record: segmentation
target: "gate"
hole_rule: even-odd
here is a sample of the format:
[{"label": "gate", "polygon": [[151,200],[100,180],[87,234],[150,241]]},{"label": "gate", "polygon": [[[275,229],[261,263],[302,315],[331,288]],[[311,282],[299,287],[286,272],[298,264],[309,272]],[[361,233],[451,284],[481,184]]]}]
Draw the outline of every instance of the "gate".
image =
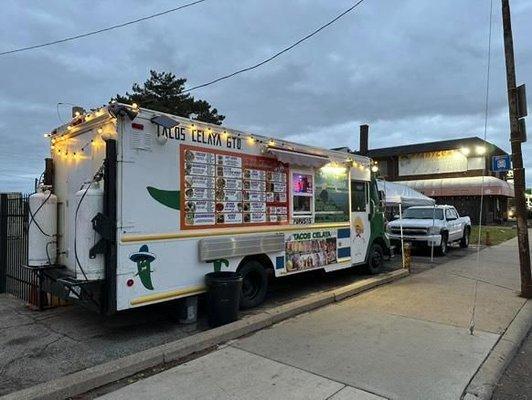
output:
[{"label": "gate", "polygon": [[28,269],[23,267],[28,262],[28,201],[29,195],[23,195],[19,193],[2,193],[0,196],[0,293],[8,293],[42,310],[43,297],[38,278]]}]

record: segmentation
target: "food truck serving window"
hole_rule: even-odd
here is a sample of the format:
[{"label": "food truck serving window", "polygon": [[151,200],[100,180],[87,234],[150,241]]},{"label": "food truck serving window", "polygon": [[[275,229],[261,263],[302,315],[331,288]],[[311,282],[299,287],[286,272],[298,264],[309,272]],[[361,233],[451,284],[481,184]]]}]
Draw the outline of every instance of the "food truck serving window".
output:
[{"label": "food truck serving window", "polygon": [[366,191],[367,187],[366,182],[360,181],[351,181],[351,211],[354,212],[366,211],[367,197]]},{"label": "food truck serving window", "polygon": [[314,199],[315,215],[315,223],[336,222],[344,222],[349,221],[349,205],[348,172],[346,168],[342,166],[327,165],[316,171],[315,178],[315,186],[316,186]]}]

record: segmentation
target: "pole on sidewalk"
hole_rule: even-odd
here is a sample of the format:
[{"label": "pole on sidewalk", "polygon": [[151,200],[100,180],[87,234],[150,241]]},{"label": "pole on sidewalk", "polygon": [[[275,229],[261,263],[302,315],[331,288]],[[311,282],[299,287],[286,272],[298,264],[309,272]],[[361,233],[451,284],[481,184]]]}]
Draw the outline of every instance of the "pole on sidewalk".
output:
[{"label": "pole on sidewalk", "polygon": [[525,196],[525,171],[523,165],[521,146],[522,136],[519,129],[518,104],[517,93],[514,54],[509,0],[502,0],[502,12],[506,69],[510,127],[510,137],[514,175],[514,184],[516,208],[516,213],[521,282],[521,296],[527,298],[532,298],[532,290],[530,257]]}]

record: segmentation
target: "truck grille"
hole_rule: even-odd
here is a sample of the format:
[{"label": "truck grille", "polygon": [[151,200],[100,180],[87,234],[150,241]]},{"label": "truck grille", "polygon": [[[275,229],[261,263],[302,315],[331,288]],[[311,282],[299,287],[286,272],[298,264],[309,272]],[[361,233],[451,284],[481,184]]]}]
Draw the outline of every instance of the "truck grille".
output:
[{"label": "truck grille", "polygon": [[[429,229],[425,228],[413,228],[403,227],[403,234],[404,236],[413,235],[418,236],[423,235],[427,235]],[[392,228],[391,229],[391,233],[394,234],[400,235],[401,231],[400,227],[394,227]]]}]

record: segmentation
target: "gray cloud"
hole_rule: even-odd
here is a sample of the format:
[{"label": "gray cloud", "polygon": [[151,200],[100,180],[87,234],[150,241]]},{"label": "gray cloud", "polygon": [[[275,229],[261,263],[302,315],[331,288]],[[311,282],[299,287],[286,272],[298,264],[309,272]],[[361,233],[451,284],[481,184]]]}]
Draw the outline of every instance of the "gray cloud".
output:
[{"label": "gray cloud", "polygon": [[[355,12],[293,51],[262,68],[196,92],[197,97],[207,99],[225,115],[228,126],[273,136],[330,147],[346,145],[356,149],[359,123],[371,124],[371,146],[376,147],[483,134],[489,3],[485,0],[431,2],[419,0],[409,0],[398,3],[392,0],[369,0]],[[302,36],[352,4],[346,0],[332,2],[325,0],[264,1],[212,0],[198,6],[122,29],[73,42],[0,58],[0,190],[29,190],[35,177],[40,174],[48,148],[41,134],[60,124],[55,111],[57,102],[69,102],[91,107],[106,103],[112,95],[129,90],[133,82],[145,80],[149,69],[168,70],[186,78],[194,85],[259,61]],[[123,0],[110,3],[83,1],[34,2],[13,0],[4,4],[0,21],[0,49],[9,49],[95,29],[176,6],[174,1],[148,2]],[[509,151],[508,124],[500,11],[495,1],[493,28],[493,50],[488,140]],[[532,77],[531,6],[527,0],[512,0],[518,82],[530,82]],[[532,141],[523,147],[526,166],[532,171]],[[69,108],[62,108],[65,118]],[[527,182],[532,185],[531,173]]]}]

